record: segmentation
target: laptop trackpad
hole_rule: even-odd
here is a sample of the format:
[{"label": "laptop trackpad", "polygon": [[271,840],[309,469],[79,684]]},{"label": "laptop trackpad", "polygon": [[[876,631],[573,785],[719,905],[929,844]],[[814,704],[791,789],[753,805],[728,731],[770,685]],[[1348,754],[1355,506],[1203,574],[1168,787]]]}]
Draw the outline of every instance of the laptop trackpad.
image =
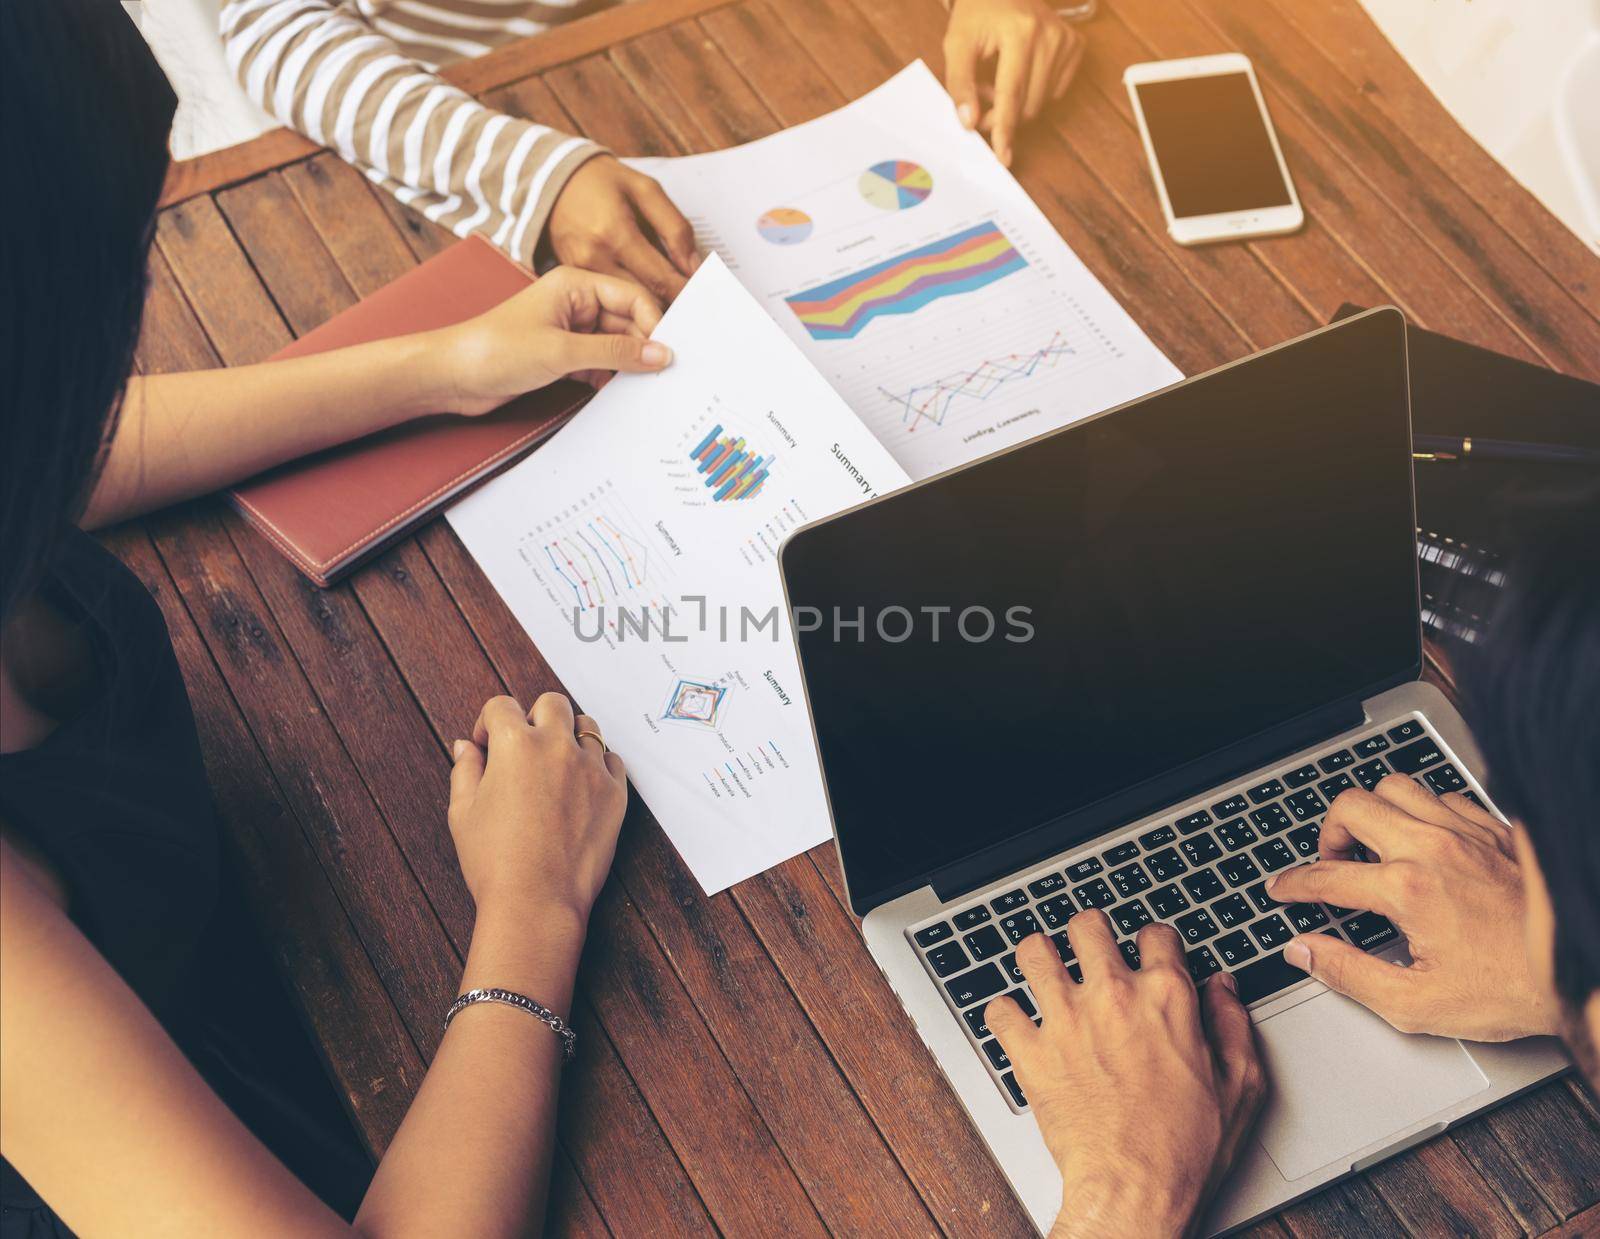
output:
[{"label": "laptop trackpad", "polygon": [[1271,1091],[1256,1135],[1284,1177],[1292,1181],[1414,1124],[1488,1088],[1487,1078],[1457,1040],[1399,1034],[1378,1017],[1342,995],[1327,992],[1258,1024]]}]

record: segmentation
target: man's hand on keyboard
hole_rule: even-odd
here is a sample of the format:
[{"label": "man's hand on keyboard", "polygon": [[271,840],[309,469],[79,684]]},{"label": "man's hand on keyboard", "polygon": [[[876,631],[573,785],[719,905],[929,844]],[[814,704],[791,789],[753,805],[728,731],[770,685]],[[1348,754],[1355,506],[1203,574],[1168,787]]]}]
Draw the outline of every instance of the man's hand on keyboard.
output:
[{"label": "man's hand on keyboard", "polygon": [[986,1007],[986,1020],[1006,1051],[1064,1181],[1063,1207],[1051,1238],[1079,1235],[1181,1235],[1202,1209],[1250,1128],[1264,1092],[1264,1080],[1250,1020],[1224,974],[1197,993],[1187,971],[1178,933],[1166,925],[1147,926],[1137,936],[1143,967],[1129,970],[1105,913],[1089,910],[1070,919],[1067,933],[1084,978],[1080,985],[1071,979],[1050,939],[1038,933],[1020,943],[1016,959],[1037,1000],[1042,1022],[1037,1028],[1011,998],[997,998]]},{"label": "man's hand on keyboard", "polygon": [[[1286,948],[1284,959],[1376,1012],[1398,1029],[1494,1042],[1559,1031],[1559,1012],[1533,980],[1523,939],[1524,892],[1511,828],[1457,792],[1438,798],[1406,776],[1390,775],[1371,792],[1348,788],[1333,802],[1320,831],[1320,861],[1277,874],[1267,890],[1284,903],[1318,902],[1376,911],[1394,922],[1408,939],[1412,966],[1400,967],[1320,932],[1299,937]],[[1359,846],[1377,860],[1368,864],[1356,859]]]}]

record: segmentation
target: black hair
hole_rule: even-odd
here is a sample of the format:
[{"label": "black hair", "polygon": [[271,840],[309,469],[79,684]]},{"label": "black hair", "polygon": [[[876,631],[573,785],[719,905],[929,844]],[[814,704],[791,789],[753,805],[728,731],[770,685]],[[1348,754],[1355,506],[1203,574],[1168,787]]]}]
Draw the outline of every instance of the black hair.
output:
[{"label": "black hair", "polygon": [[145,295],[146,267],[157,203],[169,161],[167,142],[176,101],[173,92],[133,23],[115,0],[5,0],[0,5],[0,121],[12,184],[0,246],[0,532],[0,623],[35,587],[64,528],[82,514],[132,366]]},{"label": "black hair", "polygon": [[1579,1009],[1600,986],[1600,483],[1564,496],[1533,518],[1506,565],[1506,586],[1479,647],[1462,656],[1458,670],[1465,713],[1488,767],[1489,791],[1499,807],[1524,825],[1548,886],[1555,914],[1555,976],[1560,995]]}]

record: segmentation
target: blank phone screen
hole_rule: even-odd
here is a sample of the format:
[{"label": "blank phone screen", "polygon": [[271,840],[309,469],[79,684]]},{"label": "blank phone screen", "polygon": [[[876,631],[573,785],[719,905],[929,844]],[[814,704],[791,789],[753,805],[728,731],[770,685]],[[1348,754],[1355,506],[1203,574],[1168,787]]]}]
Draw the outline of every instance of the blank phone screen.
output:
[{"label": "blank phone screen", "polygon": [[1243,72],[1139,84],[1137,88],[1141,107],[1175,217],[1200,216],[1289,205],[1291,198],[1248,76]]}]

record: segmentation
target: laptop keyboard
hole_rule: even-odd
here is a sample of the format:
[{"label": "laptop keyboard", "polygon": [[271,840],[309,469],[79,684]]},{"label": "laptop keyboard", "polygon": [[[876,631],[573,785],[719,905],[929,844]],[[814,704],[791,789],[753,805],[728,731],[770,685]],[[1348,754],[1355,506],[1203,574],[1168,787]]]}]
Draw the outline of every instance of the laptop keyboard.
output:
[{"label": "laptop keyboard", "polygon": [[1307,979],[1305,973],[1282,960],[1282,949],[1294,935],[1319,931],[1340,937],[1369,952],[1399,940],[1398,930],[1378,913],[1319,904],[1281,905],[1265,893],[1270,874],[1317,858],[1321,820],[1333,798],[1351,785],[1370,789],[1391,772],[1411,776],[1438,795],[1455,790],[1482,804],[1419,717],[1413,716],[1213,800],[1117,843],[1101,845],[1071,862],[976,895],[967,906],[907,932],[990,1073],[1018,1111],[1027,1102],[1002,1048],[983,1022],[983,1010],[990,998],[1009,993],[1037,1023],[1040,1017],[1015,960],[1015,946],[1032,933],[1048,932],[1074,981],[1083,980],[1065,929],[1075,913],[1096,908],[1107,912],[1128,966],[1138,969],[1137,930],[1158,921],[1173,925],[1185,945],[1188,968],[1197,984],[1221,971],[1233,973],[1241,1000],[1248,1006]]}]

